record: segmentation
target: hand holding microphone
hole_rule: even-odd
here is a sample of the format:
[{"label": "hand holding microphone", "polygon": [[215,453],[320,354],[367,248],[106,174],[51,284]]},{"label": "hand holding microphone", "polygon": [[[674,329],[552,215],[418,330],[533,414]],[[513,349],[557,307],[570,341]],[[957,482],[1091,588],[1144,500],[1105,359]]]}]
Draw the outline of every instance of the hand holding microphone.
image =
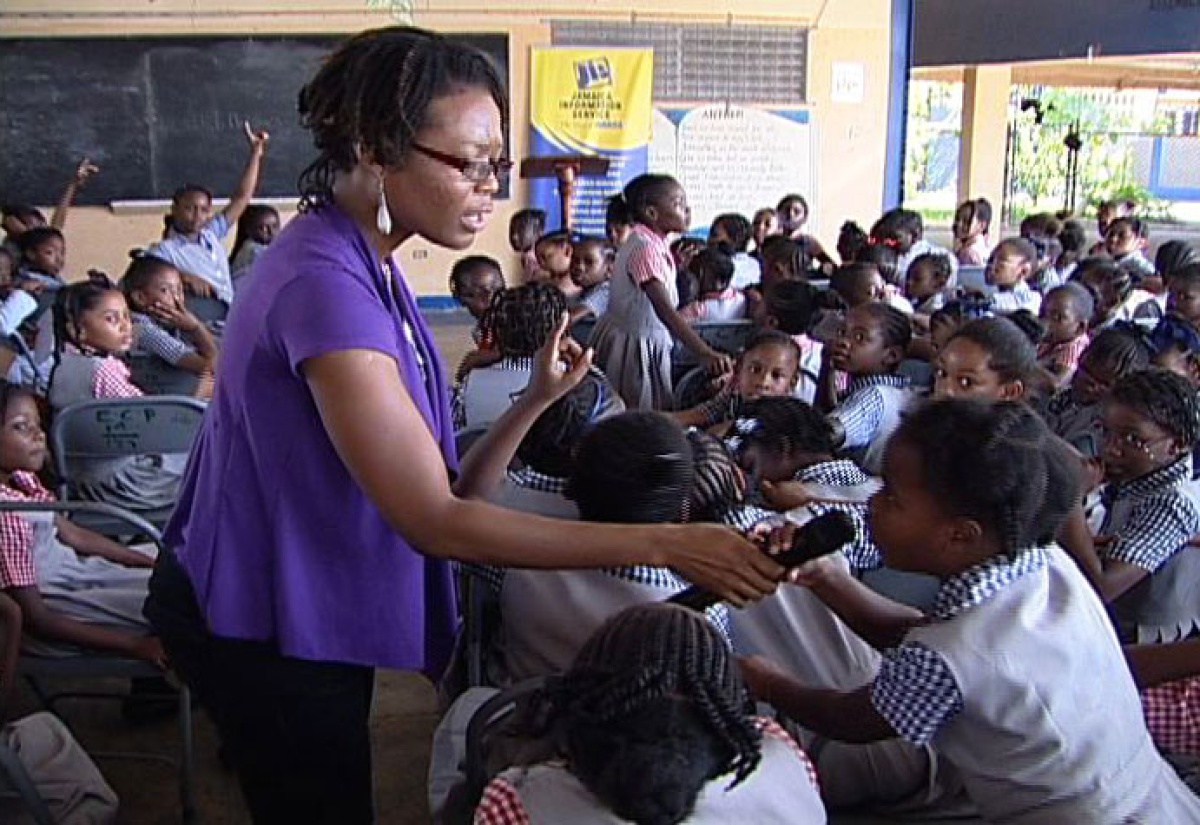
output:
[{"label": "hand holding microphone", "polygon": [[[793,535],[790,548],[772,556],[773,560],[788,570],[793,569],[813,560],[834,552],[854,540],[857,534],[853,521],[845,512],[832,510],[800,526]],[[698,586],[692,586],[668,599],[670,603],[677,604],[696,610],[703,610],[720,601],[718,596]]]}]

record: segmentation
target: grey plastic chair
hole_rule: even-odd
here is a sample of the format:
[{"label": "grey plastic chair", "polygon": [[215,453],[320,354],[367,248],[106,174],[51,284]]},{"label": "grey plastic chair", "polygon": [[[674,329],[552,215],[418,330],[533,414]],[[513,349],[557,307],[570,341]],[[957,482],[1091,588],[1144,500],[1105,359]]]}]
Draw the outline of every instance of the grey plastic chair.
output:
[{"label": "grey plastic chair", "polygon": [[[32,778],[16,753],[0,738],[0,799],[16,799],[22,804],[36,825],[52,825],[54,819],[46,803],[40,795]],[[19,653],[21,629],[19,611],[14,624],[0,623],[0,726],[7,717],[4,711],[11,696]]]},{"label": "grey plastic chair", "polygon": [[134,352],[129,355],[128,362],[133,382],[149,395],[166,395],[193,396],[199,383],[199,376],[173,366],[157,356],[142,352]]},{"label": "grey plastic chair", "polygon": [[[64,700],[90,699],[123,700],[126,694],[92,691],[52,691],[46,684],[55,680],[152,678],[162,676],[161,672],[150,663],[97,653],[82,653],[74,656],[46,657],[23,654],[19,657],[17,671],[26,681],[45,709],[55,714],[69,727],[69,722],[58,713],[57,705]],[[190,689],[181,682],[178,698],[178,717],[180,737],[180,754],[174,758],[152,753],[92,752],[93,757],[148,760],[177,768],[181,803],[184,822],[192,821],[195,813],[194,794],[193,722]],[[137,515],[108,504],[93,502],[20,502],[0,501],[0,512],[52,512],[72,516],[88,514],[124,523],[123,532],[146,536],[162,552],[161,534],[156,527]]]},{"label": "grey plastic chair", "polygon": [[583,347],[587,347],[596,326],[597,320],[594,316],[587,316],[580,319],[573,324],[569,331],[570,336]]},{"label": "grey plastic chair", "polygon": [[[188,454],[199,429],[206,406],[204,402],[190,397],[162,395],[135,398],[91,400],[69,406],[55,413],[50,431],[50,447],[59,484],[59,496],[64,502],[80,499],[74,488],[75,469],[82,462],[122,458],[150,454]],[[128,523],[103,517],[98,513],[81,513],[80,524],[107,535],[123,535]],[[141,514],[149,522],[159,527],[165,524],[173,508],[168,507]]]}]

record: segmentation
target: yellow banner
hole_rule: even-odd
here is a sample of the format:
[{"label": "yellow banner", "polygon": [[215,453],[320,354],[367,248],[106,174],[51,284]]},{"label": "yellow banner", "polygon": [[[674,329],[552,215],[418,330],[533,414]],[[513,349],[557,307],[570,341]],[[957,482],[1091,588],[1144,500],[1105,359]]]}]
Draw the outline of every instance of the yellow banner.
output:
[{"label": "yellow banner", "polygon": [[535,135],[542,138],[547,145],[539,148],[562,154],[593,154],[629,151],[647,146],[651,137],[653,64],[653,50],[587,48],[533,49],[531,120]]}]

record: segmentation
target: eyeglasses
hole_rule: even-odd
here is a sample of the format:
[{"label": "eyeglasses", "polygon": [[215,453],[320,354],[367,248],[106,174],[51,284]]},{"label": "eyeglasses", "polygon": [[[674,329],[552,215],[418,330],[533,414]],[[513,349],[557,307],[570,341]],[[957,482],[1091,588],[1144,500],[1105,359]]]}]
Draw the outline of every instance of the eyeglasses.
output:
[{"label": "eyeglasses", "polygon": [[442,152],[412,141],[411,148],[424,155],[460,171],[467,180],[477,184],[487,182],[493,175],[500,184],[507,180],[514,165],[512,161],[506,158],[490,159],[467,159]]}]

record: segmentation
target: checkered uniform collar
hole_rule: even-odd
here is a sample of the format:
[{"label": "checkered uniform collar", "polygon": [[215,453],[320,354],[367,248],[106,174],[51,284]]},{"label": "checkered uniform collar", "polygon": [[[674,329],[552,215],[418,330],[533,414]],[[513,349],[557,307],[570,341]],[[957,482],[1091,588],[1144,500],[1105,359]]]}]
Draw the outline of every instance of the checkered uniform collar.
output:
[{"label": "checkered uniform collar", "polygon": [[1145,498],[1174,488],[1191,479],[1193,467],[1191,453],[1186,453],[1174,462],[1140,477],[1126,482],[1111,485],[1111,495],[1113,500],[1131,498]]},{"label": "checkered uniform collar", "polygon": [[549,493],[564,494],[567,484],[567,479],[555,477],[538,472],[528,467],[524,467],[520,469],[508,472],[508,477],[511,482],[521,488]]},{"label": "checkered uniform collar", "polygon": [[947,620],[967,609],[982,604],[1008,585],[1027,574],[1045,567],[1050,559],[1045,548],[1037,547],[1019,551],[1014,560],[1003,556],[995,556],[943,581],[940,587],[930,615],[937,619]]},{"label": "checkered uniform collar", "polygon": [[851,394],[867,387],[877,386],[882,387],[907,388],[911,382],[907,376],[898,374],[881,374],[855,377],[850,383],[847,394]]},{"label": "checkered uniform collar", "polygon": [[860,467],[851,461],[842,459],[824,462],[812,465],[797,472],[794,479],[803,483],[833,486],[857,486],[870,483],[873,479],[862,471]]},{"label": "checkered uniform collar", "polygon": [[0,486],[0,499],[21,501],[28,500],[41,501],[55,501],[54,497],[41,482],[35,473],[24,471],[17,471],[12,473],[9,479]]}]

